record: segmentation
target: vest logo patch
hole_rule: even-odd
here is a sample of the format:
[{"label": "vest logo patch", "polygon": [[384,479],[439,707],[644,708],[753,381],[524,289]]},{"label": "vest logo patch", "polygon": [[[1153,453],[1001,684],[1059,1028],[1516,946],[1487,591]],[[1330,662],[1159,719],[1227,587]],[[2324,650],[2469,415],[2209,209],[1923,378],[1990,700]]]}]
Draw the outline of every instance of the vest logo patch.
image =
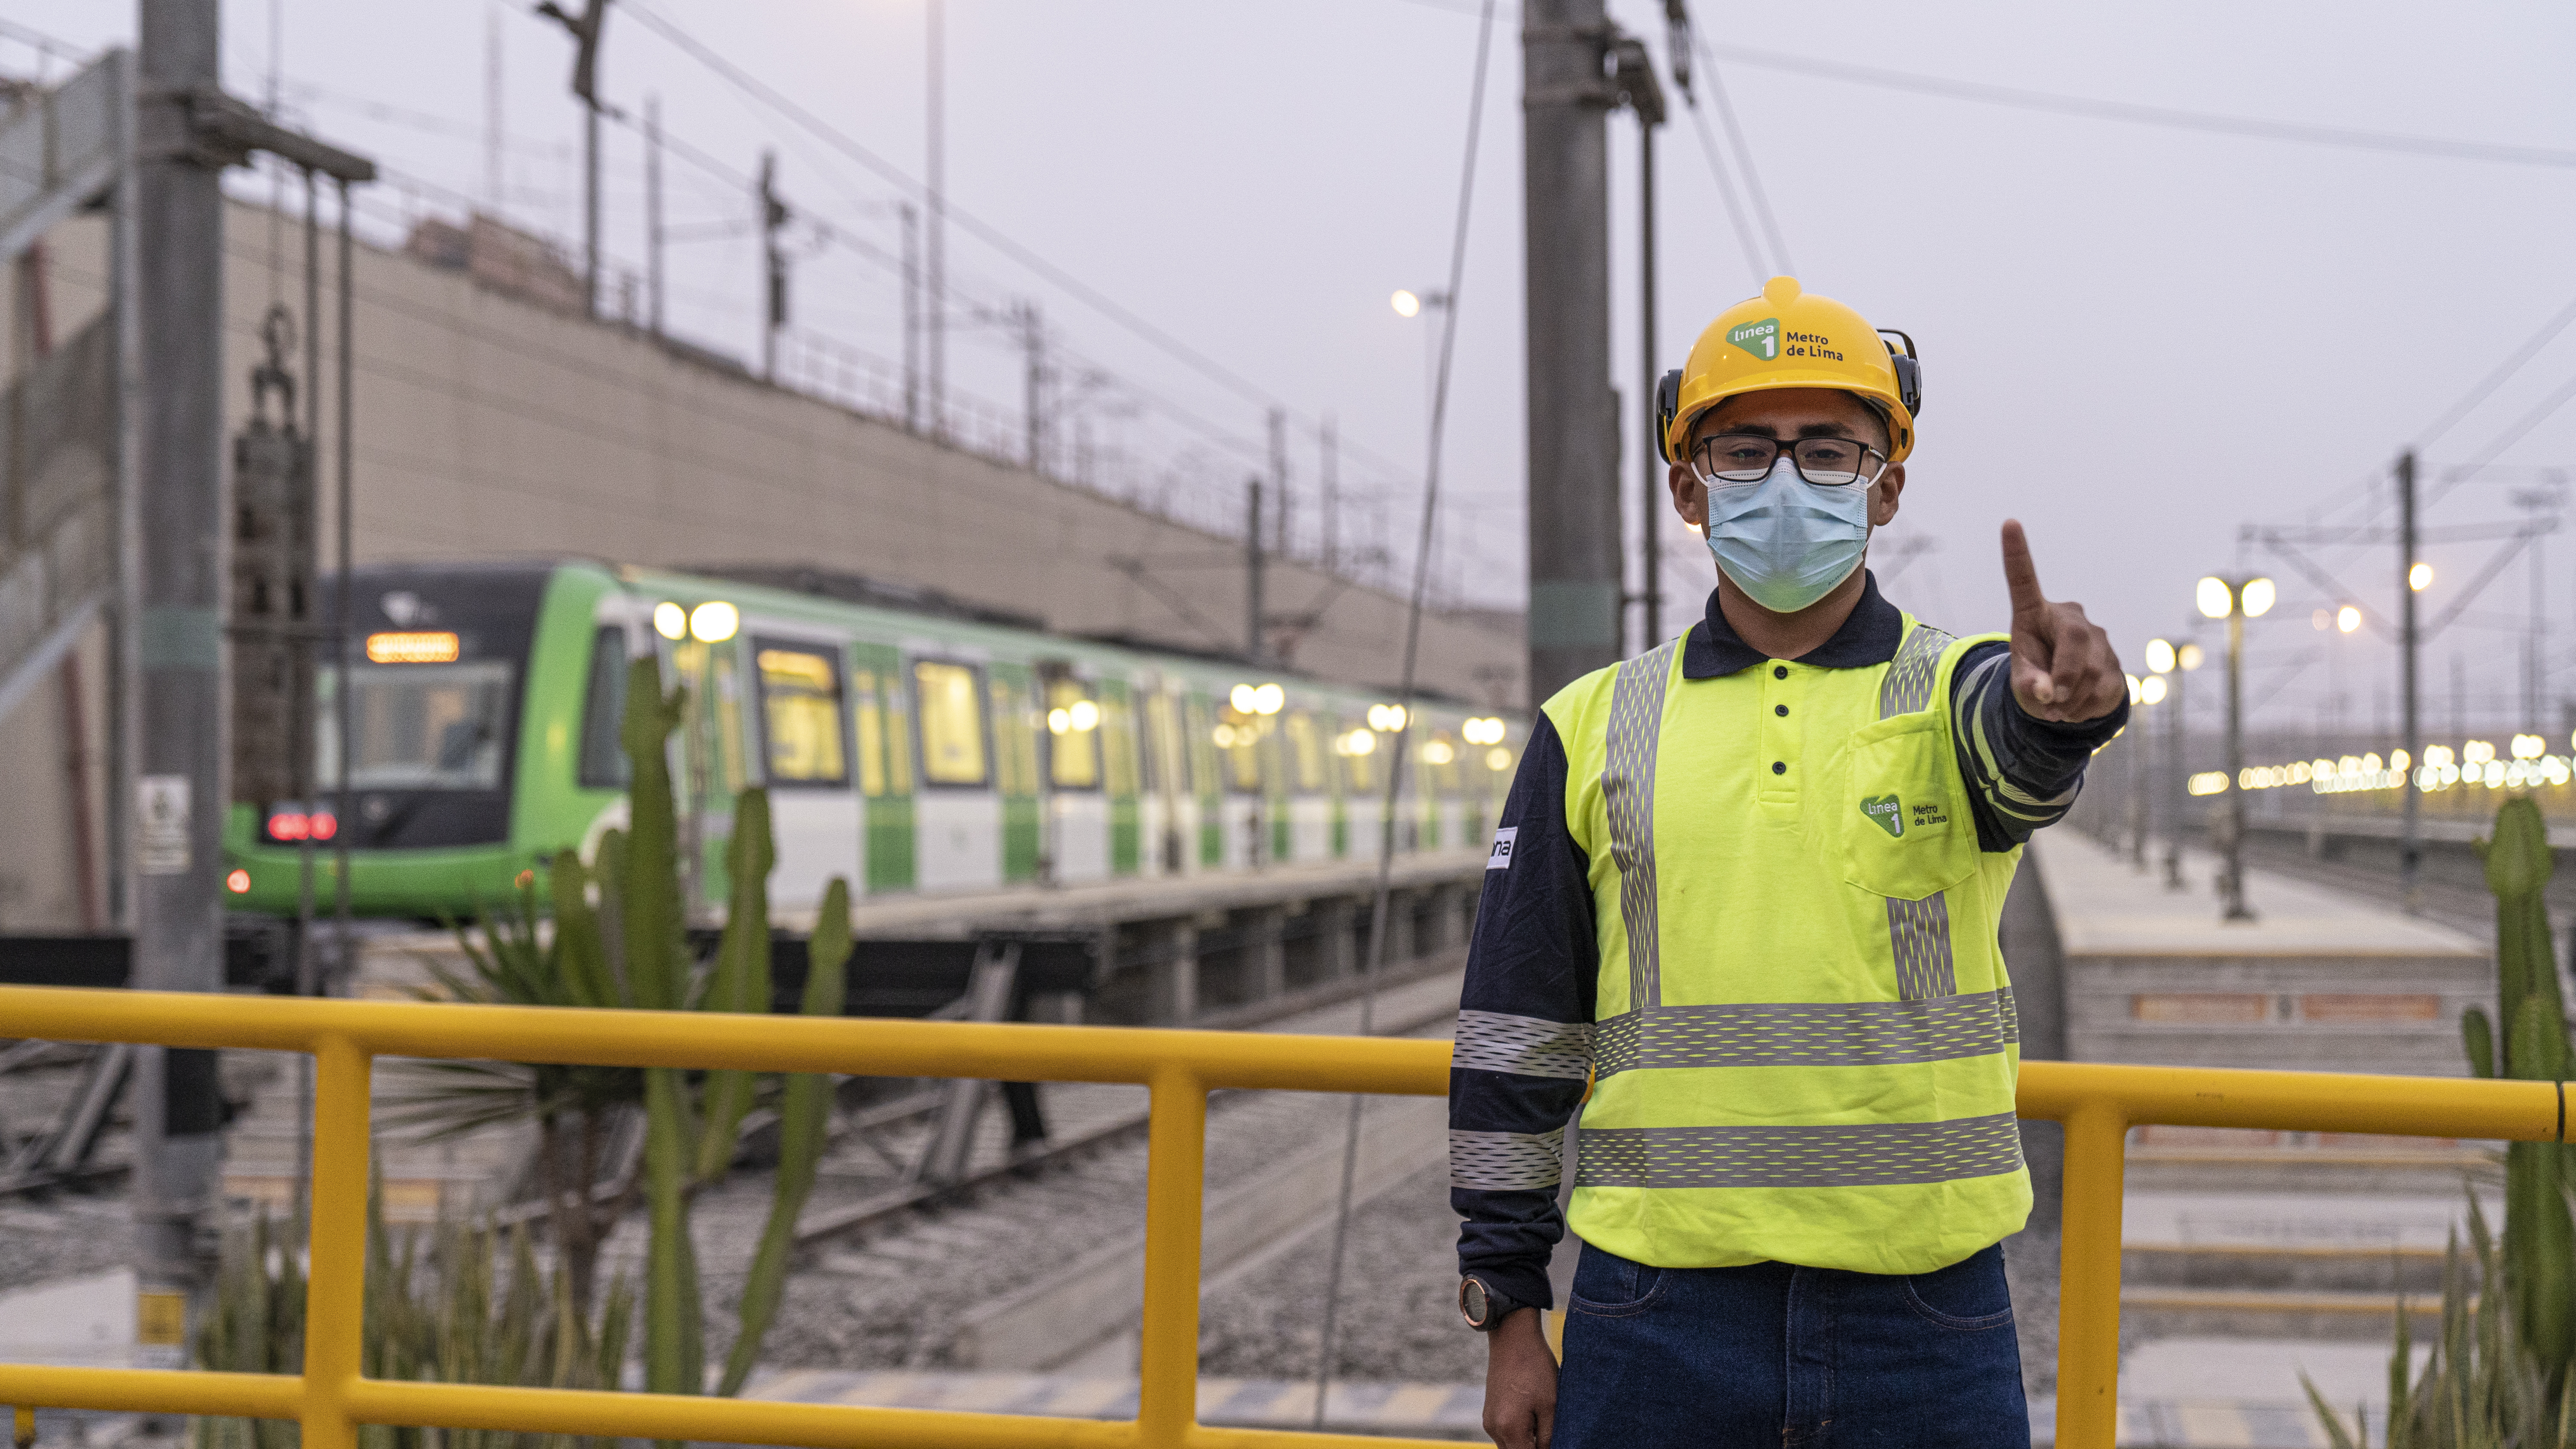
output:
[{"label": "vest logo patch", "polygon": [[1906,829],[1902,803],[1896,794],[1891,794],[1864,798],[1860,803],[1861,812],[1887,832],[1892,837],[1901,839]]},{"label": "vest logo patch", "polygon": [[1488,858],[1487,870],[1507,870],[1511,864],[1518,827],[1502,827],[1497,829]]}]

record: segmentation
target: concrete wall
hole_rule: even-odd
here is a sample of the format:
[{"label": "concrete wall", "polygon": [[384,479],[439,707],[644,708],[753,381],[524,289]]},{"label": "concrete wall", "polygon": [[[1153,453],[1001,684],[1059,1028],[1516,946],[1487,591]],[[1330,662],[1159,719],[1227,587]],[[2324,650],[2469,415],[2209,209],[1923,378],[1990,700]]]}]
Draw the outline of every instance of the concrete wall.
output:
[{"label": "concrete wall", "polygon": [[[360,562],[576,555],[653,565],[800,564],[921,586],[1043,619],[1064,632],[1120,634],[1191,649],[1240,648],[1245,623],[1240,543],[958,448],[931,442],[874,417],[680,356],[628,328],[548,311],[399,253],[361,245],[356,262],[355,546]],[[1302,564],[1273,561],[1267,591],[1272,615],[1321,614],[1293,645],[1295,667],[1328,678],[1391,686],[1399,671],[1403,600]],[[228,431],[245,419],[261,318],[277,296],[301,317],[301,221],[235,201],[226,236]],[[1500,707],[1522,705],[1522,641],[1509,622],[1484,613],[1425,619],[1420,660],[1426,687]],[[59,690],[36,689],[0,725],[0,807],[12,820],[53,821],[65,792]],[[35,828],[0,838],[0,930],[75,925],[53,835]],[[105,303],[104,226],[84,218],[49,238],[53,331],[67,339]],[[333,237],[324,234],[324,376],[333,374]],[[334,400],[325,400],[325,543],[329,540]],[[0,288],[0,336],[19,335],[15,289]],[[1141,561],[1165,598],[1122,572],[1119,560]]]}]

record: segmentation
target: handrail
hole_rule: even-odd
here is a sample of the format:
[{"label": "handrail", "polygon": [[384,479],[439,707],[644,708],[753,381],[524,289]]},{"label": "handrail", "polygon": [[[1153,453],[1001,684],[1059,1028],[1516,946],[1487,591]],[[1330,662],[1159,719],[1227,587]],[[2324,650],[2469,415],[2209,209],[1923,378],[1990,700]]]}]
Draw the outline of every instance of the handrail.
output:
[{"label": "handrail", "polygon": [[[0,1404],[300,1420],[307,1449],[354,1449],[358,1423],[867,1449],[1354,1449],[1438,1442],[1204,1426],[1196,1422],[1198,1311],[1207,1093],[1216,1087],[1441,1096],[1448,1090],[1448,1042],[1144,1029],[616,1011],[0,987],[0,1023],[10,1035],[47,1039],[312,1052],[318,1061],[305,1372],[300,1376],[0,1365]],[[371,1062],[376,1055],[878,1075],[1141,1083],[1151,1088],[1145,1277],[1138,1418],[1127,1422],[646,1394],[372,1380],[360,1375]],[[2123,1148],[2127,1128],[2144,1123],[2564,1141],[2564,1097],[2556,1083],[2029,1062],[2020,1069],[2019,1115],[2063,1122],[2067,1141],[2061,1276],[2057,1442],[2069,1449],[2111,1449],[2115,1437]]]}]

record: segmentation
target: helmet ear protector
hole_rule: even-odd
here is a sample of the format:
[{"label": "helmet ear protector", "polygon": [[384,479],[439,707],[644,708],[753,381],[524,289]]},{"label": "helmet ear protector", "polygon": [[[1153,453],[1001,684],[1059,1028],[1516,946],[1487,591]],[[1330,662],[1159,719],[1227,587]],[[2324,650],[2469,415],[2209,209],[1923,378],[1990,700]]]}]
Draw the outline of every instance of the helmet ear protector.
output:
[{"label": "helmet ear protector", "polygon": [[1654,401],[1654,441],[1658,456],[1667,464],[1674,463],[1667,440],[1678,410],[1678,399],[1683,377],[1682,369],[1665,370],[1657,382]]},{"label": "helmet ear protector", "polygon": [[1899,329],[1877,329],[1882,337],[1894,337],[1903,343],[1903,352],[1890,348],[1890,358],[1895,374],[1899,397],[1909,417],[1919,417],[1921,402],[1921,369],[1915,345],[1909,335]]}]

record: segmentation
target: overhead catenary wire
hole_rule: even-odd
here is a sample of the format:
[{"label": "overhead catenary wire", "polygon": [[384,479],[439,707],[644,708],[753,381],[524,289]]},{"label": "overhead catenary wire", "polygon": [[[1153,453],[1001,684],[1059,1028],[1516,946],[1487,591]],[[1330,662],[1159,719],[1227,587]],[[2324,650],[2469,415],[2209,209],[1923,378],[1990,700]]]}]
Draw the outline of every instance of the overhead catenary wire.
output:
[{"label": "overhead catenary wire", "polygon": [[[1727,94],[1719,69],[1706,41],[1694,26],[1690,32],[1692,45],[1699,54],[1710,97],[1729,138],[1746,189],[1770,245],[1775,275],[1795,275],[1795,267],[1759,177],[1751,150]],[[1699,110],[1694,100],[1693,111]]]},{"label": "overhead catenary wire", "polygon": [[[1420,626],[1429,578],[1437,518],[1442,447],[1462,287],[1493,24],[1494,0],[1485,0],[1478,35],[1443,319],[1443,328],[1426,449],[1425,486],[1402,653],[1397,724],[1382,805],[1379,851],[1360,1001],[1360,1035],[1372,1034],[1376,985],[1386,945],[1398,799],[1406,765],[1415,710]],[[1350,1100],[1326,1289],[1313,1422],[1318,1433],[1325,1427],[1338,1324],[1339,1293],[1345,1259],[1365,1095],[1354,1094]]]}]

